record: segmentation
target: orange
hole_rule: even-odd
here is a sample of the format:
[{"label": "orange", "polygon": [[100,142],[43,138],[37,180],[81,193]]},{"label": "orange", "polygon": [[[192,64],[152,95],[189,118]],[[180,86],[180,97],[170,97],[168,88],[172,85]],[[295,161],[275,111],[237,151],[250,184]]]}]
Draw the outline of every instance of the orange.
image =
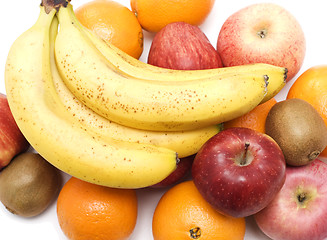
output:
[{"label": "orange", "polygon": [[143,32],[142,28],[133,12],[131,10],[117,2],[108,0],[94,0],[82,5],[75,10],[76,17],[80,21],[82,25],[96,33],[99,37],[112,44],[126,53],[138,59],[141,55],[143,51]]},{"label": "orange", "polygon": [[181,21],[194,25],[199,25],[204,22],[207,17],[211,11],[214,4],[215,0],[167,0],[163,1],[153,0],[131,0],[131,6],[141,25],[144,29],[150,32],[157,32],[169,23]]},{"label": "orange", "polygon": [[[315,66],[308,69],[297,78],[289,90],[287,97],[287,99],[294,98],[299,98],[305,100],[311,104],[319,113],[327,125],[327,65],[321,65],[319,66]],[[323,152],[319,155],[322,157],[327,158],[327,148],[325,148]]]},{"label": "orange", "polygon": [[223,215],[214,210],[211,206],[202,196],[197,189],[192,181],[185,181],[171,188],[166,192],[164,194],[158,203],[153,216],[152,228],[154,240],[193,240],[197,239],[202,240],[239,240],[244,239],[245,233],[245,218],[235,218]]},{"label": "orange", "polygon": [[242,116],[226,122],[224,124],[224,129],[235,127],[244,127],[253,129],[262,133],[265,133],[265,124],[267,116],[269,112],[273,105],[274,105],[278,102],[273,98],[268,101],[259,105],[249,112],[243,115]]},{"label": "orange", "polygon": [[59,225],[66,236],[71,240],[119,240],[128,239],[135,227],[137,218],[137,197],[134,189],[116,189],[93,184],[71,177],[66,183],[60,192],[57,202],[57,214]]}]

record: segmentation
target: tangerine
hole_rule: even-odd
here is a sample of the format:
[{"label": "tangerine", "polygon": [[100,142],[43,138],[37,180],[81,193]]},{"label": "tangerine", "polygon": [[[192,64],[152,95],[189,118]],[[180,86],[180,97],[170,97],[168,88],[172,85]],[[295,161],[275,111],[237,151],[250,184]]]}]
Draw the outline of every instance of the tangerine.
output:
[{"label": "tangerine", "polygon": [[271,98],[271,99],[255,107],[254,109],[247,113],[239,117],[224,123],[224,129],[235,127],[244,127],[252,129],[258,131],[262,133],[265,133],[265,122],[268,114],[270,110],[277,102],[275,98]]},{"label": "tangerine", "polygon": [[202,196],[197,189],[192,180],[188,180],[178,184],[171,188],[162,196],[157,205],[153,216],[152,229],[154,240],[192,240],[196,239],[209,240],[239,240],[244,239],[245,233],[245,218],[236,218],[223,215],[216,211]]},{"label": "tangerine", "polygon": [[150,32],[158,32],[165,26],[170,23],[182,21],[194,25],[199,25],[204,22],[207,17],[211,11],[213,7],[215,0],[167,0],[163,1],[151,0],[131,0],[130,4],[132,9],[137,17],[142,27],[146,30]]},{"label": "tangerine", "polygon": [[138,59],[141,55],[143,51],[143,33],[142,28],[132,11],[123,5],[114,1],[106,0],[93,0],[82,5],[75,10],[75,14],[80,23],[98,35],[98,36],[106,41],[111,43],[118,48],[128,54]]},{"label": "tangerine", "polygon": [[71,177],[65,184],[59,194],[57,202],[57,215],[59,224],[64,234],[71,240],[119,240],[128,239],[135,227],[137,218],[137,198],[135,190],[129,189],[116,189],[93,184]]}]

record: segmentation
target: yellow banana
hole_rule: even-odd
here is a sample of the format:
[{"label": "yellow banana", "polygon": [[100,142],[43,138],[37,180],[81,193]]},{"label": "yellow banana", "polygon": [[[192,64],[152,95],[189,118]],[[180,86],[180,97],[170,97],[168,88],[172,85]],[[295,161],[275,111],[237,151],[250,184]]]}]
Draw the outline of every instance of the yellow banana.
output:
[{"label": "yellow banana", "polygon": [[[147,64],[132,57],[113,45],[104,41],[100,38],[92,31],[81,25],[74,14],[71,15],[75,26],[87,36],[94,45],[103,55],[107,59],[118,69],[119,69],[131,77],[152,80],[174,81],[179,80],[179,81],[188,80],[198,80],[212,76],[212,71],[197,71],[193,72],[189,71],[175,71],[170,69],[162,68]],[[263,73],[269,75],[269,83],[267,87],[267,93],[261,103],[267,101],[276,95],[286,84],[287,69],[283,68],[277,68],[269,64],[260,63],[256,64],[251,64],[239,66],[222,68],[215,70],[219,74],[251,73]],[[281,74],[285,76],[281,79]]]},{"label": "yellow banana", "polygon": [[149,131],[126,127],[106,119],[94,112],[82,103],[71,93],[62,80],[57,69],[54,59],[51,60],[51,65],[53,80],[56,90],[67,111],[75,118],[86,128],[95,132],[105,139],[114,137],[116,139],[133,142],[145,143],[168,148],[177,152],[179,157],[182,158],[195,154],[207,140],[219,132],[221,129],[221,125],[214,125],[203,128],[188,131],[170,132]]},{"label": "yellow banana", "polygon": [[50,59],[50,54],[54,54],[54,40],[57,32],[58,20],[54,18],[56,10],[53,9],[47,14],[41,5],[39,18],[33,26],[19,37],[13,44],[8,55],[5,70],[5,83],[8,101],[17,124],[34,149],[55,166],[69,174],[89,182],[112,187],[127,188],[138,188],[153,185],[168,176],[176,167],[178,160],[175,151],[169,149],[146,144],[126,142],[109,137],[105,139],[82,125],[68,112],[58,96],[52,78]]},{"label": "yellow banana", "polygon": [[[108,119],[123,125],[135,128],[158,131],[177,131],[195,129],[219,123],[240,116],[249,111],[263,101],[267,90],[267,80],[265,72],[253,73],[234,73],[222,74],[216,70],[198,70],[204,73],[208,71],[212,73],[205,78],[198,79],[167,81],[158,79],[152,80],[144,78],[133,77],[116,67],[107,59],[101,53],[90,40],[74,23],[74,13],[70,3],[67,8],[61,7],[57,15],[60,23],[60,30],[57,37],[55,49],[58,68],[66,85],[77,98],[94,111]],[[284,81],[284,68],[274,67],[280,71],[279,77]],[[196,71],[191,71],[185,75],[197,74]]]}]

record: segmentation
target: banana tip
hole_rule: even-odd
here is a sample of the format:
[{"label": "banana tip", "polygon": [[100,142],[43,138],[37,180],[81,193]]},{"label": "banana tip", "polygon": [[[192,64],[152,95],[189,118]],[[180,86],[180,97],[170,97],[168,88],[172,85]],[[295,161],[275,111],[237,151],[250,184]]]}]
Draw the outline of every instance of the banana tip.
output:
[{"label": "banana tip", "polygon": [[284,72],[284,81],[286,84],[286,81],[288,73],[288,69],[287,68],[283,68],[285,69]]},{"label": "banana tip", "polygon": [[180,162],[180,157],[179,159],[177,152],[176,155],[176,164],[177,166]]},{"label": "banana tip", "polygon": [[267,88],[269,84],[269,76],[268,75],[264,75],[265,87]]}]

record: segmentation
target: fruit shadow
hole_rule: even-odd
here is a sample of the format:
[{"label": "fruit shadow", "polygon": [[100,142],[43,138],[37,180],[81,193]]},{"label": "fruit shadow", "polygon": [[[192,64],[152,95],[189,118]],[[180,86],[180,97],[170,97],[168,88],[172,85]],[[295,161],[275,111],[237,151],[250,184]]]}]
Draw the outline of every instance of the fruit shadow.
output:
[{"label": "fruit shadow", "polygon": [[246,217],[246,231],[244,240],[245,239],[253,239],[268,240],[272,240],[268,237],[261,231],[256,223],[255,218],[254,220],[253,214],[252,216]]}]

